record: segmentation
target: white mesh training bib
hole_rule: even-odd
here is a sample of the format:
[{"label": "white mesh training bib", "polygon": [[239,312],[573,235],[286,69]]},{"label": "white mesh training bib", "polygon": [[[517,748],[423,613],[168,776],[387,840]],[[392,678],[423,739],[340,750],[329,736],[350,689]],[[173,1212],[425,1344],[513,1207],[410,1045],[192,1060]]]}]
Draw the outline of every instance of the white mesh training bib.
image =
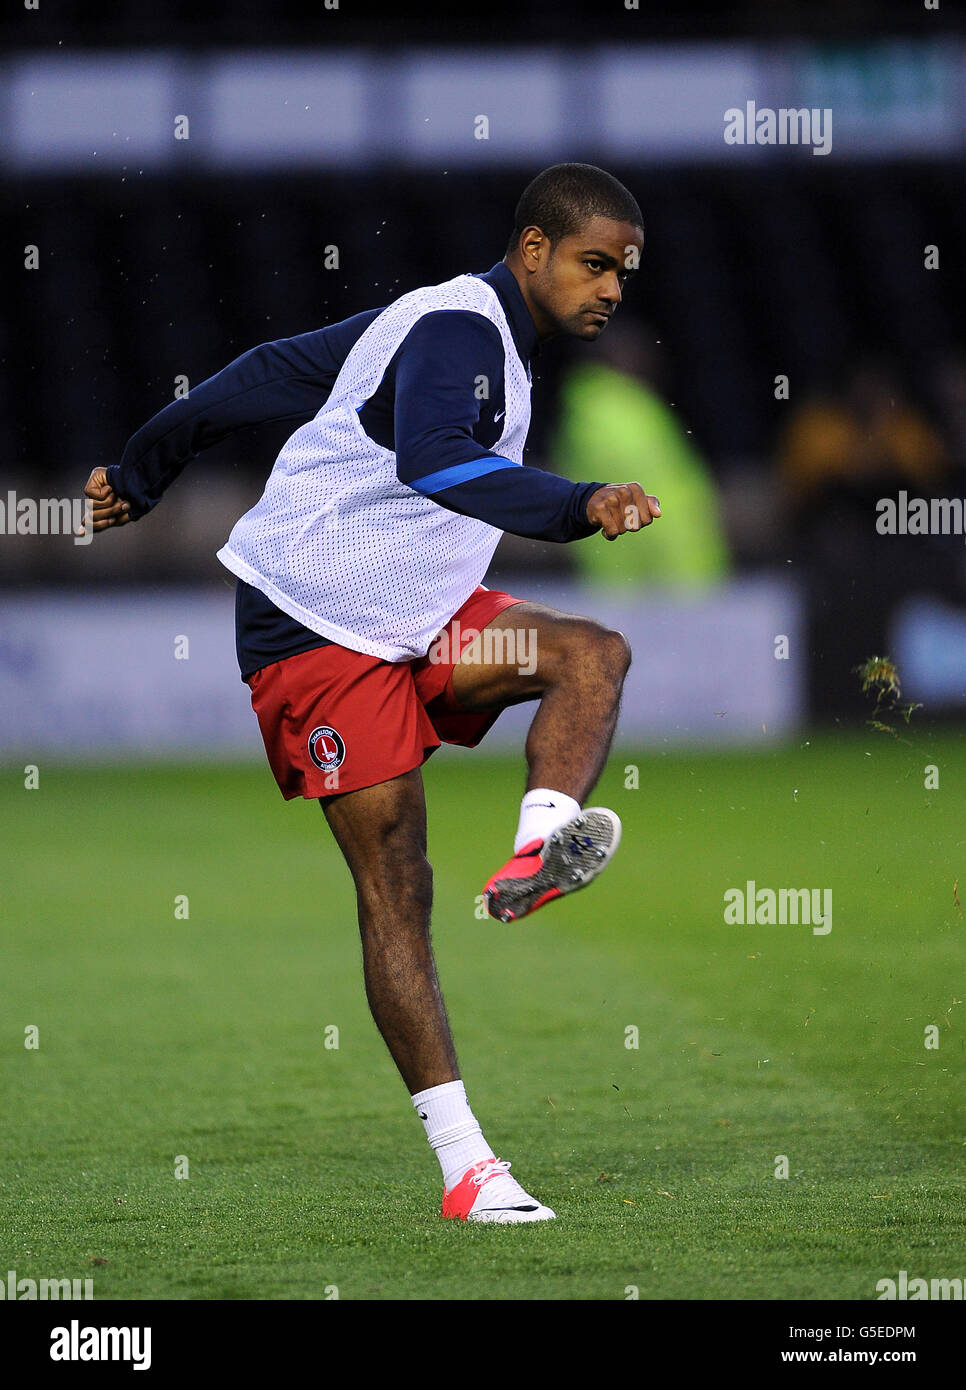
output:
[{"label": "white mesh training bib", "polygon": [[468,310],[485,316],[498,327],[504,345],[506,414],[503,433],[491,451],[520,464],[530,420],[530,383],[496,292],[476,276],[462,275],[441,284],[411,291],[386,308],[361,335],[347,356],[328,399],[318,415],[291,435],[279,454],[260,501],[237,521],[218,557],[231,572],[263,592],[279,608],[310,629],[343,646],[393,662],[424,656],[434,637],[481,582],[503,531],[475,518],[460,516],[398,480],[395,453],[374,443],[361,428],[358,411],[375,392],[395,352],[419,317],[438,310]]}]

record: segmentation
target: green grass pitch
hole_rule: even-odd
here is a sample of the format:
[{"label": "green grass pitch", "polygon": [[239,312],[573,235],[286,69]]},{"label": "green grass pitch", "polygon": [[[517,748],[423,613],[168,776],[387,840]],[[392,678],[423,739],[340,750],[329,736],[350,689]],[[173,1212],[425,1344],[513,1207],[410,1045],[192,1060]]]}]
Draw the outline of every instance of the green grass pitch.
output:
[{"label": "green grass pitch", "polygon": [[[283,804],[265,767],[67,768],[41,761],[39,789],[24,790],[22,768],[7,766],[0,781],[0,841],[3,845],[0,1277],[93,1277],[95,1298],[238,1299],[511,1299],[716,1299],[874,1299],[879,1278],[963,1276],[966,1138],[966,926],[953,887],[966,873],[966,753],[962,737],[921,727],[901,742],[876,733],[820,735],[753,756],[617,751],[593,799],[621,814],[625,840],[600,881],[514,927],[476,917],[476,894],[509,850],[523,764],[471,752],[432,760],[425,769],[437,890],[434,940],[469,1097],[492,1145],[560,1219],[533,1227],[476,1227],[439,1220],[439,1169],[364,1003],[351,882],[315,803]],[[751,879],[761,886],[831,888],[834,927],[822,937],[802,925],[725,925],[724,892]],[[624,788],[627,765],[639,765],[639,789]],[[925,789],[925,766],[939,767],[939,789]],[[938,1048],[924,1046],[928,1025],[938,1026]],[[187,895],[188,919],[174,915],[177,896]]]}]

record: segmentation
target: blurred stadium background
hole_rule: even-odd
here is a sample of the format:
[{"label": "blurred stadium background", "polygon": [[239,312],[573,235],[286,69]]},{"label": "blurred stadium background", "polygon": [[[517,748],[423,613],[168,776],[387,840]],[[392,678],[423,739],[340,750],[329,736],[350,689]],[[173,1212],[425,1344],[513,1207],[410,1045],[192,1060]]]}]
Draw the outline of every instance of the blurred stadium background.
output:
[{"label": "blurred stadium background", "polygon": [[[577,476],[637,477],[663,500],[666,520],[639,545],[558,547],[506,537],[489,582],[618,619],[638,649],[621,732],[629,740],[743,742],[784,737],[815,720],[862,718],[854,663],[885,650],[900,662],[908,693],[937,718],[960,715],[966,695],[966,553],[962,536],[878,536],[874,502],[885,495],[966,496],[966,352],[961,248],[966,238],[964,41],[946,12],[898,5],[753,3],[662,13],[615,4],[596,18],[540,0],[522,9],[488,4],[485,21],[460,7],[273,4],[151,6],[131,0],[106,12],[94,4],[8,11],[3,19],[1,204],[9,262],[0,348],[0,439],[8,497],[78,497],[91,467],[117,461],[129,435],[172,398],[178,377],[197,383],[258,342],[308,331],[404,292],[500,260],[518,193],[540,167],[571,158],[602,164],[636,193],[646,218],[643,273],[600,348],[553,342],[541,353],[528,461]],[[0,751],[11,756],[52,747],[78,755],[127,748],[261,753],[256,729],[233,663],[230,581],[213,556],[237,515],[255,499],[288,430],[282,425],[235,436],[197,458],[145,522],[76,547],[68,537],[1,535]],[[725,144],[723,112],[751,100],[759,106],[832,109],[833,149]],[[515,742],[527,716],[520,710],[499,721],[493,744]],[[174,636],[193,638],[188,662],[174,661]],[[789,659],[775,660],[776,636],[789,637]],[[92,719],[110,700],[113,730]],[[174,138],[179,115],[189,117],[189,139]],[[38,269],[18,269],[35,245]]]}]

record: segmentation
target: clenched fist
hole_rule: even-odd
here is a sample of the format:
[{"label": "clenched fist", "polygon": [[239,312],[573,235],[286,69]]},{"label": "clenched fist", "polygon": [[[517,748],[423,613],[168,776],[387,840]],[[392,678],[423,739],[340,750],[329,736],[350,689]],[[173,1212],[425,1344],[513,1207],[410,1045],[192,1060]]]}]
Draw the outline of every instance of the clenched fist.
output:
[{"label": "clenched fist", "polygon": [[[130,521],[130,504],[115,493],[107,481],[105,468],[99,467],[93,470],[84,489],[85,496],[91,500],[91,505],[85,509],[93,531],[98,531],[112,526],[125,524]],[[87,531],[85,523],[81,531]]]},{"label": "clenched fist", "polygon": [[588,521],[600,525],[606,539],[613,540],[625,532],[635,532],[652,523],[653,519],[661,516],[660,505],[656,497],[646,494],[638,482],[616,485],[608,485],[597,490],[589,499],[587,505]]}]

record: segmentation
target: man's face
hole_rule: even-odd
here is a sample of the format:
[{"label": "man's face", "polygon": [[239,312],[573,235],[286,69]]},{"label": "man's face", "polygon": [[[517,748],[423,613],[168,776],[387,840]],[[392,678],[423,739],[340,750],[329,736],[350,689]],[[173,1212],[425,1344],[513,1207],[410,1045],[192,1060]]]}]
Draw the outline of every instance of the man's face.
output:
[{"label": "man's face", "polygon": [[541,337],[562,332],[591,342],[598,337],[621,301],[624,282],[634,273],[643,243],[642,229],[634,224],[597,216],[590,219],[575,233],[562,238],[554,245],[537,229],[528,229],[521,239],[523,260],[528,271],[527,286],[531,310]]}]

